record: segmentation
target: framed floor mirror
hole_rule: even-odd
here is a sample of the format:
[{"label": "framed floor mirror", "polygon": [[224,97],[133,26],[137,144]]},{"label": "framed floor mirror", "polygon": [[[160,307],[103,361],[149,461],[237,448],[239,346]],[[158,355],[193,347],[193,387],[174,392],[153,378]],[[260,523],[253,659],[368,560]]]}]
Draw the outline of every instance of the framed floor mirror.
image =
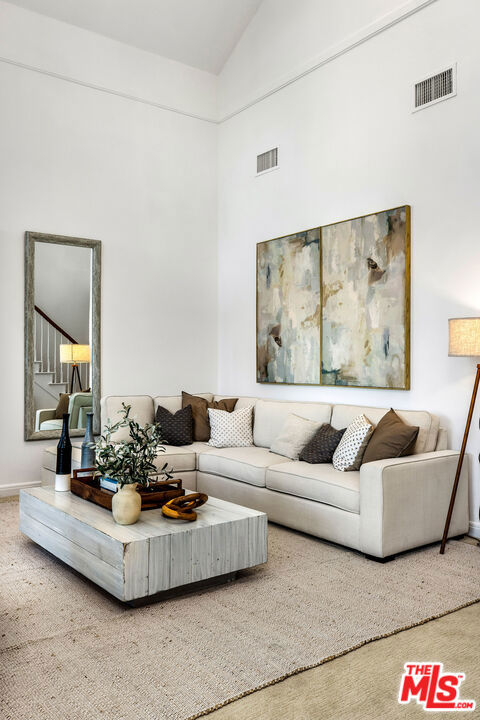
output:
[{"label": "framed floor mirror", "polygon": [[100,398],[101,394],[100,371],[101,275],[101,241],[31,232],[25,233],[25,440],[53,439],[60,436],[64,412],[70,414],[70,436],[75,437],[85,435],[87,413],[93,412],[93,431],[98,434],[100,427]]}]

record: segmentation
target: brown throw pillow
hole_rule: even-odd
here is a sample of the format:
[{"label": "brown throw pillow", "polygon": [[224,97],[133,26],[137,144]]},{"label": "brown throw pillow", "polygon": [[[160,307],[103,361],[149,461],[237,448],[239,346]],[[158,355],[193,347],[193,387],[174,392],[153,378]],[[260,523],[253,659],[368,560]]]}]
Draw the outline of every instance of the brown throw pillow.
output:
[{"label": "brown throw pillow", "polygon": [[412,454],[418,435],[419,427],[409,425],[403,422],[392,408],[381,419],[375,429],[364,453],[362,464],[379,460],[406,456]]},{"label": "brown throw pillow", "polygon": [[70,395],[69,393],[59,393],[59,400],[56,408],[55,415],[55,419],[63,419],[63,415],[68,412],[69,403]]},{"label": "brown throw pillow", "polygon": [[193,438],[195,441],[206,442],[210,439],[210,426],[208,414],[208,408],[215,409],[224,410],[229,412],[233,411],[237,402],[237,398],[227,399],[209,402],[205,399],[182,391],[182,409],[191,404],[193,417]]}]

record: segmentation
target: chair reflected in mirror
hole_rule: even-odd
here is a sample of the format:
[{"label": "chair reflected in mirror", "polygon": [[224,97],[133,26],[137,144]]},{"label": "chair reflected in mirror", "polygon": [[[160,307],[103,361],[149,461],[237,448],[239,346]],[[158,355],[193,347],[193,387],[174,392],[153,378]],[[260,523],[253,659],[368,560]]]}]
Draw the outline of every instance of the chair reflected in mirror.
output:
[{"label": "chair reflected in mirror", "polygon": [[54,408],[40,409],[36,410],[35,431],[61,431],[63,420],[63,414],[62,410],[69,413],[70,417],[69,426],[70,430],[81,429],[85,429],[87,421],[87,413],[93,412],[93,403],[92,394],[89,390],[88,392],[78,392],[70,395],[65,394],[66,401],[63,407],[58,408],[62,403],[63,397],[60,397],[58,406]]}]

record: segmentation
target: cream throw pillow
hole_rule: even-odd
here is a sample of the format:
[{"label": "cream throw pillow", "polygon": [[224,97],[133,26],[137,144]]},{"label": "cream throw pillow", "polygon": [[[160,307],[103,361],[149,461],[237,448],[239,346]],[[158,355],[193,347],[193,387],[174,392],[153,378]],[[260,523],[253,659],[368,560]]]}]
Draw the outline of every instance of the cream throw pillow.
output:
[{"label": "cream throw pillow", "polygon": [[321,427],[322,423],[316,422],[291,413],[286,418],[278,436],[273,440],[270,450],[274,453],[290,458],[294,460],[298,460],[300,453],[317,431]]},{"label": "cream throw pillow", "polygon": [[208,408],[208,413],[210,425],[210,439],[207,444],[211,446],[219,448],[230,447],[241,447],[253,445],[252,418],[253,406],[248,406],[232,412],[216,409]]},{"label": "cream throw pillow", "polygon": [[366,417],[362,414],[355,418],[347,428],[333,456],[333,465],[336,470],[343,471],[354,471],[360,468],[365,450],[374,431],[374,427]]}]

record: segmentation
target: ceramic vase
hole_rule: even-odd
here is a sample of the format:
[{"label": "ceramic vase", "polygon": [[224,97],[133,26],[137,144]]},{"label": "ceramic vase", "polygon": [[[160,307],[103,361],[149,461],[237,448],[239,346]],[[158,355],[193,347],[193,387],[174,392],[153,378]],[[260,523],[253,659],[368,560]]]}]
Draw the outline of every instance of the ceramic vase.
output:
[{"label": "ceramic vase", "polygon": [[112,499],[112,512],[114,520],[117,524],[126,525],[134,524],[139,519],[141,511],[141,495],[136,491],[137,483],[126,484],[121,488],[119,487]]},{"label": "ceramic vase", "polygon": [[95,448],[89,446],[94,440],[92,429],[93,415],[93,411],[86,414],[86,428],[84,440],[83,439],[81,450],[81,468],[95,467],[96,457]]}]

